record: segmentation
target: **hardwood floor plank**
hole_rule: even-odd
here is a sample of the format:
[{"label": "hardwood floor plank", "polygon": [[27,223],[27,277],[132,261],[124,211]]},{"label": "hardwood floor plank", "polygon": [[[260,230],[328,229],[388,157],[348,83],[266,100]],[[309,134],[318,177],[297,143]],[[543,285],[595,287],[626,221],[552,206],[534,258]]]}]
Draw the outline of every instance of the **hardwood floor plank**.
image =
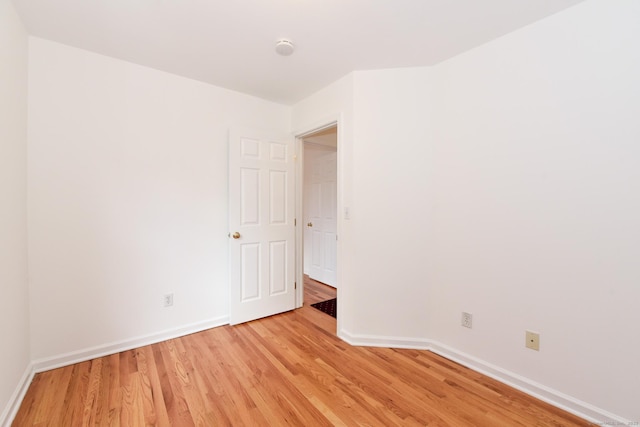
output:
[{"label": "hardwood floor plank", "polygon": [[99,378],[97,396],[96,400],[95,421],[92,425],[101,426],[107,426],[112,425],[109,423],[110,413],[110,394],[113,370],[112,365],[113,357],[104,357],[101,372],[101,377]]},{"label": "hardwood floor plank", "polygon": [[193,419],[189,411],[189,406],[186,400],[185,391],[183,387],[185,383],[185,371],[177,354],[176,343],[178,339],[172,339],[159,344],[162,350],[161,356],[163,361],[168,389],[168,396],[164,400],[171,421],[176,425],[195,426]]},{"label": "hardwood floor plank", "polygon": [[316,281],[312,279],[305,275],[303,283],[305,288],[304,291],[305,294],[304,303],[310,305],[319,302],[325,301],[336,297],[337,293],[336,289],[330,286]]},{"label": "hardwood floor plank", "polygon": [[153,350],[152,346],[145,346],[140,349],[138,360],[138,369],[141,374],[144,386],[145,410],[145,422],[149,425],[170,425],[169,418],[163,398],[163,390],[158,367],[156,363],[156,354]]},{"label": "hardwood floor plank", "polygon": [[[48,422],[50,420],[57,421],[61,420],[63,408],[63,401],[50,393],[43,393],[36,397],[34,402],[38,402],[37,410],[33,419],[34,424],[40,424]],[[44,386],[42,391],[46,391],[50,387],[56,388],[64,394],[70,382],[73,369],[72,367],[68,367],[55,371],[50,371],[46,373],[47,375],[42,378]]]},{"label": "hardwood floor plank", "polygon": [[276,426],[530,426],[588,426],[587,422],[449,360],[427,351],[349,346],[335,336],[336,319],[311,307],[310,304],[336,297],[336,290],[305,277],[305,304],[301,309],[236,326],[225,326],[35,375],[12,426]]},{"label": "hardwood floor plank", "polygon": [[103,364],[104,358],[92,360],[91,368],[89,373],[87,394],[83,404],[83,410],[82,425],[97,425],[96,415],[100,407],[98,401],[99,397],[98,395],[101,381]]},{"label": "hardwood floor plank", "polygon": [[[29,423],[29,425],[38,425],[42,420],[38,413],[45,413],[51,406],[50,398],[51,394],[47,394],[46,390],[51,386],[49,378],[54,374],[49,371],[35,376],[29,388],[35,390],[33,393],[25,395],[21,405],[21,409],[24,413],[25,421]],[[40,405],[40,403],[44,403],[44,405]]]}]

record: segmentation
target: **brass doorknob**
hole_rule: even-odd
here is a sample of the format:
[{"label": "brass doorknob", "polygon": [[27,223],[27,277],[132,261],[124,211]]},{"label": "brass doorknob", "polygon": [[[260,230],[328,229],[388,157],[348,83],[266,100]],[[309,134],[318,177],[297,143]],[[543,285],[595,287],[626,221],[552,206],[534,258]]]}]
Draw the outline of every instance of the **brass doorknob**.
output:
[{"label": "brass doorknob", "polygon": [[312,222],[308,222],[307,226],[309,227],[313,227],[313,226]]},{"label": "brass doorknob", "polygon": [[234,232],[232,236],[235,239],[239,239],[241,236],[239,232]]}]

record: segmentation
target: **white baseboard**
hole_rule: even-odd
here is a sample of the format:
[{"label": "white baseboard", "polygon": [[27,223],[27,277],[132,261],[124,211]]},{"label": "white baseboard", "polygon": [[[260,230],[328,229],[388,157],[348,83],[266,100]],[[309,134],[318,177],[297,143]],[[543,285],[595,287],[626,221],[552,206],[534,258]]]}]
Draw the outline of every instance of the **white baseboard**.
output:
[{"label": "white baseboard", "polygon": [[[619,425],[631,425],[630,421],[602,409],[581,401],[526,378],[432,340],[418,338],[363,335],[356,335],[341,329],[337,335],[350,345],[428,350],[517,389],[541,400],[595,423],[613,422]],[[26,393],[35,373],[52,369],[167,340],[228,324],[229,318],[225,316],[161,332],[47,358],[36,360],[28,366],[5,409],[0,416],[0,426],[9,427],[15,416]]]},{"label": "white baseboard", "polygon": [[382,336],[364,335],[355,335],[344,330],[338,331],[338,337],[350,344],[356,346],[382,347],[391,348],[399,348],[423,350],[431,350],[431,341],[426,339]]},{"label": "white baseboard", "polygon": [[414,349],[421,350],[428,350],[501,382],[534,397],[593,423],[615,423],[615,425],[632,425],[630,421],[616,415],[521,376],[432,340],[416,338],[396,337],[365,335],[357,335],[341,329],[337,335],[351,345],[364,346]]},{"label": "white baseboard", "polygon": [[8,403],[0,416],[0,426],[5,427],[10,427],[15,417],[35,374],[35,370],[33,368],[33,364],[29,364],[26,369]]},{"label": "white baseboard", "polygon": [[224,325],[229,324],[229,320],[228,316],[224,316],[217,318],[186,325],[181,327],[147,335],[85,349],[51,357],[36,360],[31,363],[35,373],[41,372],[77,363],[136,348],[183,336]]}]

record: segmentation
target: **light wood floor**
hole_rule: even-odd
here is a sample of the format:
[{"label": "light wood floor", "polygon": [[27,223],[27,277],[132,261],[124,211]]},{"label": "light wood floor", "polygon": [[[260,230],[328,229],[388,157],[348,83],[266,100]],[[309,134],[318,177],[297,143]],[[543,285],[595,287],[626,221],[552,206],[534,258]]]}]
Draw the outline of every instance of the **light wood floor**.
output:
[{"label": "light wood floor", "polygon": [[333,288],[306,279],[305,307],[291,312],[233,327],[226,326],[46,372],[36,375],[14,422],[14,426],[242,426],[345,426],[585,426],[589,424],[571,415],[427,351],[353,347],[335,337],[336,320],[307,305],[336,296]]}]

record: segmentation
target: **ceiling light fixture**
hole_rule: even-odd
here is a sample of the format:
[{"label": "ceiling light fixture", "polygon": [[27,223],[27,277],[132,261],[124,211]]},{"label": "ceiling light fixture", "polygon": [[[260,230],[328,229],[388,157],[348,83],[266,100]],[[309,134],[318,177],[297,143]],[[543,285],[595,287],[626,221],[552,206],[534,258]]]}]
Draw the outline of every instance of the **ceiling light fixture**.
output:
[{"label": "ceiling light fixture", "polygon": [[275,50],[276,52],[277,53],[282,56],[287,56],[291,55],[294,51],[294,47],[293,43],[289,40],[285,39],[281,39],[276,42]]}]

